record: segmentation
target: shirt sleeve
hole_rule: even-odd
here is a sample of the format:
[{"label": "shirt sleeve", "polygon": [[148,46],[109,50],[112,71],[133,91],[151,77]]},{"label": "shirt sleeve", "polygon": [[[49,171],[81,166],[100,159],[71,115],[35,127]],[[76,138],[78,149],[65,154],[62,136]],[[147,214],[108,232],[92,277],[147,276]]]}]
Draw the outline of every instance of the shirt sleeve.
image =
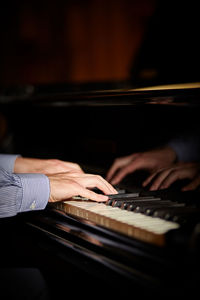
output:
[{"label": "shirt sleeve", "polygon": [[197,135],[189,135],[191,136],[179,137],[175,138],[171,140],[168,144],[176,153],[178,162],[179,161],[188,162],[196,161],[200,161],[200,137]]},{"label": "shirt sleeve", "polygon": [[0,154],[0,167],[7,171],[9,173],[13,173],[14,169],[14,166],[16,158],[20,156],[21,155],[13,154]]},{"label": "shirt sleeve", "polygon": [[34,210],[40,210],[45,208],[48,202],[50,191],[49,180],[47,176],[42,174],[12,174],[1,168],[0,169],[0,217],[10,217],[22,212]]}]

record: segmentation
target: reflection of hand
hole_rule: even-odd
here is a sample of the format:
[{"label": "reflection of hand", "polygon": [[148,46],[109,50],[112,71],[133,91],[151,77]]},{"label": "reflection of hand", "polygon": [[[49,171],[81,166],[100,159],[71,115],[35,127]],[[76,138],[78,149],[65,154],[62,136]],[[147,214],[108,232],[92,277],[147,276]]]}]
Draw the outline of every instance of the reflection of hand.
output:
[{"label": "reflection of hand", "polygon": [[67,173],[60,173],[47,175],[50,181],[50,191],[51,189],[50,195],[49,202],[54,202],[68,199],[74,196],[80,196],[88,198],[91,200],[97,201],[99,202],[108,200],[108,197],[105,195],[98,194],[88,189],[89,188],[93,188],[95,187],[101,190],[105,194],[116,194],[117,192],[108,182],[99,175],[85,174],[74,172]]},{"label": "reflection of hand", "polygon": [[156,149],[151,151],[144,152],[131,154],[131,155],[119,158],[116,159],[113,164],[109,170],[107,174],[106,179],[113,184],[117,184],[127,175],[136,171],[137,170],[146,170],[150,172],[152,172],[164,167],[171,165],[175,160],[176,159],[176,155],[174,151],[169,147],[165,147],[165,148]]},{"label": "reflection of hand", "polygon": [[75,163],[62,161],[57,159],[43,159],[29,158],[17,157],[16,162],[15,160],[14,172],[17,173],[35,173],[50,174],[74,171],[82,173],[84,173],[79,165]]},{"label": "reflection of hand", "polygon": [[172,167],[159,170],[159,171],[155,172],[151,175],[144,181],[143,186],[145,186],[151,183],[152,183],[150,189],[151,190],[156,190],[163,189],[167,188],[172,185],[175,181],[185,179],[191,179],[191,182],[183,188],[182,189],[183,191],[192,190],[196,189],[200,184],[200,164],[198,163],[177,163],[179,164],[174,164]]}]

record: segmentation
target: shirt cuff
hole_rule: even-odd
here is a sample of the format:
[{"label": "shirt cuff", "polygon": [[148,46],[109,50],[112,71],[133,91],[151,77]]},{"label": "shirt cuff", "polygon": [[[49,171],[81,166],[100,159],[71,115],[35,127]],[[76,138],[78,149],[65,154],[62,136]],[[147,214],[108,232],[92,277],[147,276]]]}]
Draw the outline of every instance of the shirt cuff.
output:
[{"label": "shirt cuff", "polygon": [[20,155],[4,154],[0,154],[0,167],[7,171],[9,173],[13,173],[14,169],[14,166],[16,158],[20,156]]},{"label": "shirt cuff", "polygon": [[41,210],[45,208],[48,202],[50,195],[50,187],[49,180],[47,176],[43,174],[24,174],[19,173],[21,174],[14,174],[16,175],[20,178],[22,186],[22,192],[23,190],[21,203],[19,211],[22,212],[34,210]]}]

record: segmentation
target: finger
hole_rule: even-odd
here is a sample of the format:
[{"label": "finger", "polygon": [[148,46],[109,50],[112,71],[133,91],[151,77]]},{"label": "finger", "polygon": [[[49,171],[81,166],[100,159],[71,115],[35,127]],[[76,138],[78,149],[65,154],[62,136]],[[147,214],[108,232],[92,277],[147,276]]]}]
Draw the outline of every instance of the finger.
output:
[{"label": "finger", "polygon": [[119,162],[117,161],[115,161],[113,165],[112,165],[107,173],[106,178],[107,181],[110,181],[113,176],[119,168],[120,166],[119,167]]},{"label": "finger", "polygon": [[174,170],[165,178],[160,186],[160,189],[164,189],[169,187],[175,182],[178,180],[184,179],[188,178],[188,174],[187,174],[186,170],[185,170],[178,169]]},{"label": "finger", "polygon": [[109,191],[109,193],[113,194],[117,194],[118,193],[116,189],[106,180],[102,177],[100,176],[99,175],[99,180],[101,180],[102,184],[105,185],[106,185],[106,186]]},{"label": "finger", "polygon": [[126,167],[125,167],[120,170],[119,171],[112,179],[111,182],[111,184],[115,185],[122,181],[122,179],[130,173],[132,172],[132,169],[130,165]]},{"label": "finger", "polygon": [[117,158],[112,165],[106,176],[106,180],[110,181],[113,176],[117,171],[117,170],[122,168],[130,164],[132,161],[133,160],[140,154],[137,153],[136,153],[123,157]]},{"label": "finger", "polygon": [[152,185],[151,184],[150,191],[158,190],[159,188],[162,184],[165,179],[169,174],[171,171],[171,169],[168,169],[157,173],[157,177],[156,175],[155,178]]},{"label": "finger", "polygon": [[115,191],[117,190],[113,188],[112,185],[107,186],[104,182],[97,181],[94,187],[98,188],[99,189],[105,194],[109,195],[110,194],[116,194],[119,192]]},{"label": "finger", "polygon": [[80,183],[81,181],[81,183],[84,187],[93,188],[95,187],[99,189],[105,194],[116,194],[117,192],[111,184],[110,184],[100,176],[98,175],[97,175],[88,174],[81,177],[76,177],[75,180]]},{"label": "finger", "polygon": [[200,185],[200,178],[199,176],[197,177],[190,183],[184,187],[183,186],[182,191],[186,191],[193,190],[197,189]]},{"label": "finger", "polygon": [[[78,184],[80,184],[86,188],[92,188],[96,187],[103,191],[104,193],[109,194],[116,191],[115,190],[115,189],[100,176],[99,175],[87,174],[79,174],[75,172],[66,175],[71,175],[70,176],[67,177],[73,179]],[[67,174],[63,174],[65,175]]]},{"label": "finger", "polygon": [[81,188],[83,189],[79,189],[79,196],[81,196],[85,198],[87,198],[94,201],[99,202],[104,202],[108,200],[108,196],[104,195],[98,194],[85,188]]},{"label": "finger", "polygon": [[156,175],[160,172],[154,172],[154,173],[147,177],[146,179],[142,184],[143,187],[145,187],[152,181],[155,176],[158,176]]},{"label": "finger", "polygon": [[135,172],[135,171],[143,168],[144,167],[143,162],[143,160],[139,160],[141,159],[138,160],[134,160],[133,162],[126,166],[120,169],[118,173],[115,175],[111,181],[111,184],[115,185],[122,181],[123,178],[129,174]]}]

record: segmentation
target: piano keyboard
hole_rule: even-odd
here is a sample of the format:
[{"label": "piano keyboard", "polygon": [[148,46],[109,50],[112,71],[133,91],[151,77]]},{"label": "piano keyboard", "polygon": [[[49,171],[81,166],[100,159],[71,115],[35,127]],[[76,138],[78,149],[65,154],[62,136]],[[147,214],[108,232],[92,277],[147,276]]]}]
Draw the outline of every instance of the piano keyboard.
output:
[{"label": "piano keyboard", "polygon": [[155,217],[148,216],[143,214],[121,209],[119,207],[115,207],[101,203],[91,201],[76,199],[78,200],[72,200],[61,202],[55,203],[56,208],[61,210],[70,215],[85,219],[95,223],[96,224],[117,232],[142,241],[154,244],[154,245],[163,246],[165,245],[165,234],[170,230],[179,228],[180,225],[178,223],[162,219]]}]

